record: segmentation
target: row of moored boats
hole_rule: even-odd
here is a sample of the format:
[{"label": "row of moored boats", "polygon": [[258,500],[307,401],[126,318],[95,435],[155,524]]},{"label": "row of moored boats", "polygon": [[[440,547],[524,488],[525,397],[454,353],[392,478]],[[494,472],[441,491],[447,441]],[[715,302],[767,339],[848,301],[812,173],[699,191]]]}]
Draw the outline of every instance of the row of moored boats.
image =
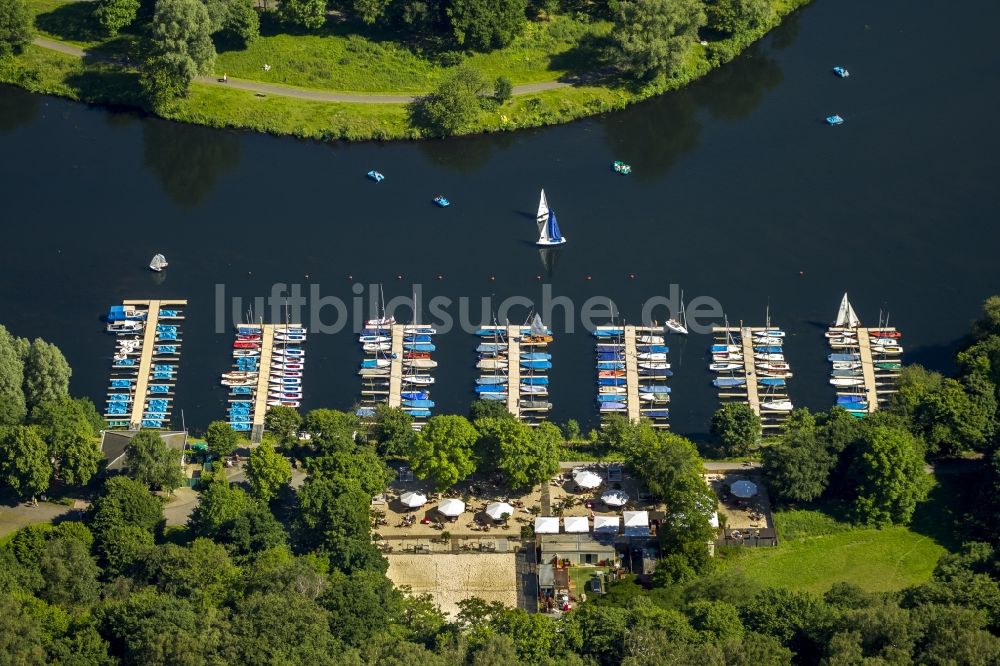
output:
[{"label": "row of moored boats", "polygon": [[[611,325],[598,327],[594,330],[597,380],[597,402],[601,418],[615,414],[629,416],[629,401],[636,398],[639,402],[634,410],[641,416],[649,419],[655,428],[669,428],[669,407],[671,389],[666,382],[673,374],[667,356],[669,349],[665,343],[665,329],[658,327],[631,327]],[[630,386],[630,381],[635,381],[636,387]]]},{"label": "row of moored boats", "polygon": [[[787,391],[788,380],[792,377],[792,371],[784,353],[785,330],[771,326],[768,316],[768,324],[762,328],[746,327],[734,328],[727,325],[716,330],[716,341],[710,349],[712,359],[709,368],[716,376],[712,383],[719,391],[720,399],[746,401],[751,392],[755,393],[763,426],[780,425],[794,408]],[[747,358],[747,351],[753,356]]]},{"label": "row of moored boats", "polygon": [[545,326],[540,316],[535,314],[529,325],[514,327],[496,324],[482,327],[475,334],[481,339],[476,349],[478,356],[477,365],[480,375],[476,381],[475,391],[479,399],[504,402],[510,412],[526,423],[532,424],[540,422],[553,407],[549,399],[549,379],[548,372],[552,367],[552,357],[547,348],[553,339],[551,330]]}]

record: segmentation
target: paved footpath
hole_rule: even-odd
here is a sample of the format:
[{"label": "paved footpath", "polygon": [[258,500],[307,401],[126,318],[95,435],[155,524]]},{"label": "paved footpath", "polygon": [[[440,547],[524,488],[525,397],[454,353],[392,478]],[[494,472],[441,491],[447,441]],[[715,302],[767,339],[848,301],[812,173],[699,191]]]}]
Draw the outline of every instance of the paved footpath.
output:
[{"label": "paved footpath", "polygon": [[[265,96],[270,95],[315,101],[349,103],[376,104],[406,104],[418,99],[420,95],[365,94],[340,92],[318,89],[309,89],[283,85],[266,83],[229,77],[226,83],[216,76],[198,76],[195,81],[202,84],[239,89]],[[40,37],[33,39],[35,46],[82,58],[87,57],[89,52],[76,46]],[[516,95],[530,94],[570,86],[570,83],[554,81],[515,86],[512,92]]]}]

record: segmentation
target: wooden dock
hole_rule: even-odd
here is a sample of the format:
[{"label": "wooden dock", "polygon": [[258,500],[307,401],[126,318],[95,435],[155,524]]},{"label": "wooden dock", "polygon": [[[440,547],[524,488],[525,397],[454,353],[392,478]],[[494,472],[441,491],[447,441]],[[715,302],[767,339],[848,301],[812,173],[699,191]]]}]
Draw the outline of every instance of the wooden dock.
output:
[{"label": "wooden dock", "polygon": [[269,389],[270,372],[274,345],[274,331],[276,326],[272,324],[264,324],[261,328],[261,351],[258,372],[257,385],[254,394],[254,404],[251,431],[251,442],[259,443],[263,436]]},{"label": "wooden dock", "polygon": [[517,325],[508,325],[506,330],[508,349],[507,353],[508,363],[508,384],[507,407],[508,411],[517,418],[521,417],[520,406],[520,338],[522,334],[522,327]]},{"label": "wooden dock", "polygon": [[[187,300],[124,300],[123,305],[135,308],[145,308],[147,313],[145,322],[142,348],[134,390],[134,395],[129,422],[129,429],[134,430],[141,429],[148,395],[149,381],[157,344],[157,328],[161,306],[186,306]],[[179,341],[171,341],[164,344],[179,345]]]},{"label": "wooden dock", "polygon": [[624,353],[626,380],[627,413],[629,421],[638,423],[640,416],[639,377],[636,338],[636,326],[624,326]]},{"label": "wooden dock", "polygon": [[780,346],[784,348],[783,343],[779,345],[763,345],[754,338],[754,334],[770,330],[781,330],[776,326],[758,327],[749,326],[731,327],[722,326],[712,328],[716,344],[730,344],[733,333],[740,336],[741,369],[734,371],[714,373],[719,378],[741,378],[746,380],[742,386],[718,388],[718,396],[721,400],[742,402],[749,405],[760,418],[763,430],[779,429],[787,419],[789,412],[783,411],[762,409],[761,404],[765,401],[783,401],[789,399],[787,392],[787,378],[785,387],[777,388],[765,387],[766,396],[762,398],[760,382],[768,377],[760,374],[766,370],[759,369],[754,350],[755,346]]},{"label": "wooden dock", "polygon": [[876,391],[876,382],[869,329],[865,328],[857,328],[857,334],[858,344],[861,362],[866,397],[868,405],[867,410],[869,414],[876,411],[878,407],[878,395]]},{"label": "wooden dock", "polygon": [[392,324],[391,331],[390,370],[389,378],[388,399],[388,407],[401,407],[401,393],[403,369],[402,363],[404,354],[403,343],[405,325],[400,324]]}]

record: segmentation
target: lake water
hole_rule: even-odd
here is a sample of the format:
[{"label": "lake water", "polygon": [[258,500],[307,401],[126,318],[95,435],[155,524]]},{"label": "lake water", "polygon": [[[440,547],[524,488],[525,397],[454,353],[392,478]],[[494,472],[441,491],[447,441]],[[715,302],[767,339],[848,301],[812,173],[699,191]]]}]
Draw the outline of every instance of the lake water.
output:
[{"label": "lake water", "polygon": [[[296,283],[351,302],[353,284],[383,284],[387,300],[421,286],[424,297],[472,297],[476,316],[481,296],[541,298],[545,284],[580,307],[588,298],[613,299],[625,319],[638,321],[644,301],[679,283],[688,300],[701,295],[719,300],[731,323],[761,324],[769,304],[772,322],[788,331],[787,355],[795,373],[789,391],[797,404],[823,409],[833,401],[822,331],[846,289],[864,322],[874,325],[882,308],[905,334],[906,360],[947,369],[954,346],[987,295],[1000,291],[998,205],[1000,139],[993,129],[1000,53],[991,44],[1000,6],[981,0],[966,6],[972,21],[945,20],[951,6],[939,0],[919,3],[816,0],[743,57],[687,89],[616,114],[543,130],[457,140],[386,144],[325,144],[191,127],[0,88],[0,186],[3,226],[0,259],[0,320],[19,336],[40,336],[61,346],[74,369],[72,390],[102,402],[113,344],[99,321],[108,306],[128,297],[189,299],[176,406],[196,430],[223,414],[225,395],[217,376],[230,365],[231,330],[216,331],[216,284],[230,296],[267,296],[275,283]],[[566,335],[563,311],[556,309],[551,418],[595,424],[593,338],[579,327]],[[358,396],[358,346],[349,330],[309,338],[304,407],[350,408]],[[671,341],[674,429],[685,434],[702,434],[717,403],[707,370],[707,335]],[[438,339],[437,412],[464,412],[472,397],[476,339],[458,329]],[[543,186],[569,241],[545,267],[533,243],[533,213]],[[171,260],[165,277],[144,268],[156,251]],[[614,158],[632,163],[634,175],[619,178],[608,169]],[[847,119],[842,127],[826,127],[821,119],[835,112]],[[853,76],[842,81],[829,72],[835,63],[848,67]],[[373,167],[388,176],[379,186],[363,177]],[[439,192],[454,202],[442,211],[430,201]]]}]

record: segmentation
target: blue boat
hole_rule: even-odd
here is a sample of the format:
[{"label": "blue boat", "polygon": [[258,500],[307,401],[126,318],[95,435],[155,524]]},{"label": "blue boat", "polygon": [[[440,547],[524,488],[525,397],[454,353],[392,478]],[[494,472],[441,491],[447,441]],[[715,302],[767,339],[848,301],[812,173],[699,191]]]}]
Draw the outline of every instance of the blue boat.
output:
[{"label": "blue boat", "polygon": [[838,76],[842,78],[846,78],[850,76],[850,72],[841,66],[833,66],[833,72]]},{"label": "blue boat", "polygon": [[367,173],[368,177],[376,182],[382,182],[385,178],[383,174],[376,170],[372,170]]},{"label": "blue boat", "polygon": [[253,389],[249,386],[239,386],[231,388],[231,394],[242,395],[251,394]]},{"label": "blue boat", "polygon": [[642,412],[642,415],[651,418],[669,418],[669,409],[659,409],[657,410],[650,410]]},{"label": "blue boat", "polygon": [[844,396],[837,396],[837,404],[863,403],[867,403],[867,399],[863,396],[859,395],[848,395]]},{"label": "blue boat", "polygon": [[521,377],[521,383],[524,384],[536,386],[548,385],[549,381],[547,376],[534,376],[530,377]]},{"label": "blue boat", "polygon": [[661,369],[653,370],[639,368],[639,376],[646,378],[668,378],[673,376],[673,371],[668,369],[660,370]]},{"label": "blue boat", "polygon": [[625,402],[615,401],[613,402],[605,402],[600,404],[600,411],[604,412],[607,411],[627,411],[627,406]]},{"label": "blue boat", "polygon": [[490,385],[507,384],[509,379],[505,376],[485,376],[476,379],[476,383],[479,385]]},{"label": "blue boat", "polygon": [[415,343],[428,343],[432,342],[432,336],[428,335],[419,334],[417,335],[406,335],[403,337],[404,342]]},{"label": "blue boat", "polygon": [[437,195],[434,199],[434,203],[441,207],[447,207],[450,205],[450,201],[442,195]]},{"label": "blue boat", "polygon": [[596,356],[598,360],[619,360],[622,358],[622,354],[615,352],[597,352]]},{"label": "blue boat", "polygon": [[507,399],[507,393],[480,393],[478,398],[485,400],[499,401]]},{"label": "blue boat", "polygon": [[758,384],[765,386],[777,387],[781,387],[786,385],[786,380],[781,378],[762,378],[758,379]]},{"label": "blue boat", "polygon": [[777,353],[781,354],[783,350],[781,346],[777,345],[767,345],[769,346],[753,347],[755,353],[766,354]]},{"label": "blue boat", "polygon": [[833,353],[827,356],[829,362],[851,361],[860,361],[860,354],[844,353]]},{"label": "blue boat", "polygon": [[622,378],[598,378],[598,386],[626,386],[626,379]]},{"label": "blue boat", "polygon": [[403,400],[403,407],[423,408],[427,409],[435,407],[435,401],[428,399],[419,399],[415,400]]},{"label": "blue boat", "polygon": [[599,361],[596,365],[597,370],[624,370],[625,366],[624,362],[604,361]]},{"label": "blue boat", "polygon": [[718,388],[732,388],[744,386],[746,385],[746,380],[741,378],[717,378],[711,383]]},{"label": "blue boat", "polygon": [[432,352],[436,349],[435,345],[427,343],[404,343],[403,346],[404,350],[424,352]]},{"label": "blue boat", "polygon": [[669,347],[664,345],[640,345],[636,347],[637,352],[646,353],[669,353]]},{"label": "blue boat", "polygon": [[409,413],[412,417],[419,418],[427,418],[432,415],[430,410],[419,408],[408,408],[404,406],[403,409]]},{"label": "blue boat", "polygon": [[379,363],[379,361],[384,359],[363,359],[360,368],[368,368],[389,367],[388,363]]},{"label": "blue boat", "polygon": [[595,329],[593,333],[594,336],[599,338],[616,337],[624,335],[624,328],[615,328],[613,329]]},{"label": "blue boat", "polygon": [[598,402],[617,402],[622,400],[622,396],[617,394],[600,394],[596,397]]},{"label": "blue boat", "polygon": [[519,365],[523,368],[538,370],[546,370],[550,369],[554,366],[550,361],[540,360],[522,360]]},{"label": "blue boat", "polygon": [[826,123],[831,126],[840,125],[844,123],[844,119],[839,115],[835,114],[827,117],[826,119]]},{"label": "blue boat", "polygon": [[503,393],[507,392],[507,386],[502,384],[487,384],[483,385],[479,385],[475,387],[475,392],[480,394],[485,393]]},{"label": "blue boat", "polygon": [[710,351],[713,353],[736,353],[740,350],[738,346],[734,345],[719,344],[715,344],[711,346]]},{"label": "blue boat", "polygon": [[540,361],[551,360],[552,355],[547,353],[533,352],[528,353],[521,353],[519,358],[523,361]]},{"label": "blue boat", "polygon": [[363,417],[371,417],[375,415],[375,410],[371,407],[361,407],[356,410],[356,416]]},{"label": "blue boat", "polygon": [[661,385],[640,385],[639,390],[640,394],[645,393],[662,393],[667,394],[671,393],[671,389],[669,386]]},{"label": "blue boat", "polygon": [[429,398],[429,392],[403,392],[400,394],[402,399],[407,400],[421,400]]}]

